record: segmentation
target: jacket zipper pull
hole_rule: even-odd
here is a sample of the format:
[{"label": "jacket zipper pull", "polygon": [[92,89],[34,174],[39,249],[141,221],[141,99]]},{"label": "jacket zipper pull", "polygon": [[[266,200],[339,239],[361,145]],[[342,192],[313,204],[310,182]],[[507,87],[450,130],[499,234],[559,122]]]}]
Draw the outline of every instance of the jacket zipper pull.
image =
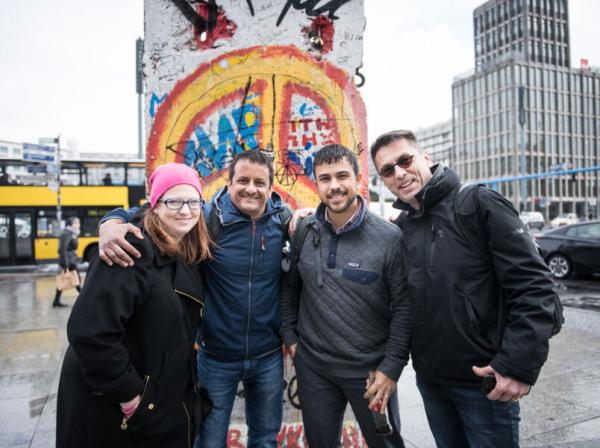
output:
[{"label": "jacket zipper pull", "polygon": [[264,251],[265,251],[265,242],[264,235],[261,235],[261,250]]},{"label": "jacket zipper pull", "polygon": [[432,231],[432,241],[435,242],[436,236],[436,232],[435,225],[432,225],[431,229]]},{"label": "jacket zipper pull", "polygon": [[127,422],[127,418],[128,417],[124,416],[121,424],[121,428],[123,431],[127,430],[128,427]]}]

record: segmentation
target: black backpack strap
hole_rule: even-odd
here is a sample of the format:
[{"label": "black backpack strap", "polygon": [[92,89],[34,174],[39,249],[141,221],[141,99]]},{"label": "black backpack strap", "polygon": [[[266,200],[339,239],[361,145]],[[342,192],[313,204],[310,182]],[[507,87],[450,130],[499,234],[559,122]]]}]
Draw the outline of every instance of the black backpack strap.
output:
[{"label": "black backpack strap", "polygon": [[[493,269],[492,257],[488,247],[488,243],[487,230],[481,218],[478,193],[480,186],[485,188],[484,184],[468,183],[460,186],[460,188],[456,191],[454,204],[455,208],[456,227],[461,235],[462,239],[466,242],[475,253]],[[557,294],[555,294],[554,319],[554,325],[551,333],[551,337],[557,334],[561,329],[564,322],[563,310],[563,306]],[[499,313],[499,325],[504,325],[505,313],[505,303],[500,302]],[[536,245],[539,253],[541,254],[540,248]]]},{"label": "black backpack strap", "polygon": [[289,223],[292,217],[292,212],[288,207],[284,206],[283,209],[278,212],[278,217],[279,215],[281,230],[282,230],[284,245],[286,241],[290,241],[290,237],[288,229]]},{"label": "black backpack strap", "polygon": [[491,256],[488,248],[487,237],[487,230],[481,219],[481,214],[479,204],[479,187],[485,187],[481,184],[473,183],[465,183],[456,191],[454,199],[454,207],[456,227],[462,238],[467,244],[479,257],[483,261],[491,265]]},{"label": "black backpack strap", "polygon": [[214,204],[210,204],[209,207],[210,207],[206,221],[208,233],[214,245],[216,245],[222,228],[222,225],[220,217],[220,212]]}]

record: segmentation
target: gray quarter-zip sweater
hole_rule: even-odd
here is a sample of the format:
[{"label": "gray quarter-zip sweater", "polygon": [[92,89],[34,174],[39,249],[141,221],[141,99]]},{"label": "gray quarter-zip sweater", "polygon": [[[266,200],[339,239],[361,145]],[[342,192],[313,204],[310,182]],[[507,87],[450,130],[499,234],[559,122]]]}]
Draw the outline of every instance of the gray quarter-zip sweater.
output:
[{"label": "gray quarter-zip sweater", "polygon": [[298,343],[297,354],[313,368],[341,377],[352,378],[367,377],[369,370],[377,369],[396,382],[408,360],[410,336],[410,303],[407,296],[405,276],[401,256],[401,232],[397,227],[370,213],[364,203],[359,218],[341,234],[336,235],[324,218],[325,207],[322,203],[317,210],[313,224],[309,226],[298,260],[282,278],[281,305],[282,320],[281,335],[287,347]]}]

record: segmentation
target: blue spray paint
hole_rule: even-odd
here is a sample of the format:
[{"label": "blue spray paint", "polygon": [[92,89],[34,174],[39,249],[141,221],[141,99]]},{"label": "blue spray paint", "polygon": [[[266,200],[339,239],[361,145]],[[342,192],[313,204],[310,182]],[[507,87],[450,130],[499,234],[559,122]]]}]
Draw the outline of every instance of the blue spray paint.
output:
[{"label": "blue spray paint", "polygon": [[[194,134],[198,142],[197,146],[193,140],[188,140],[184,153],[184,160],[187,165],[194,166],[202,177],[208,176],[217,171],[224,169],[228,159],[245,150],[257,150],[259,147],[256,136],[260,126],[260,108],[252,104],[245,104],[244,106],[233,110],[229,118],[225,113],[218,118],[218,135],[216,146],[212,141],[201,126],[195,126]],[[247,121],[247,113],[253,113],[255,118],[251,126]]]}]

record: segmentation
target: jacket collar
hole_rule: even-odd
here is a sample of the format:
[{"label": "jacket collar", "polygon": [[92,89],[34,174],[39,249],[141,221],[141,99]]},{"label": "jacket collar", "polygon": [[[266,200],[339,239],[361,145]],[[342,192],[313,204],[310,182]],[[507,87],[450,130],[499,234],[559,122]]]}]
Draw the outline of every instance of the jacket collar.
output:
[{"label": "jacket collar", "polygon": [[[247,215],[238,209],[232,201],[227,187],[225,186],[215,194],[211,202],[213,206],[217,209],[219,218],[223,226],[241,220],[249,221],[250,219]],[[283,209],[283,203],[279,193],[273,192],[267,202],[265,212],[259,219],[260,221],[266,217],[279,212]]]},{"label": "jacket collar", "polygon": [[[357,200],[361,202],[361,209],[359,214],[352,224],[341,233],[345,233],[353,230],[361,225],[365,217],[368,210],[368,206],[362,197],[363,196],[357,195]],[[321,202],[318,206],[315,213],[315,218],[321,222],[333,233],[335,233],[333,228],[331,224],[325,219],[325,214],[326,206]]]},{"label": "jacket collar", "polygon": [[[166,276],[170,272],[173,289],[183,293],[187,296],[197,300],[202,298],[202,286],[198,281],[198,276],[193,273],[198,269],[196,265],[186,265],[178,255],[172,256],[160,253],[152,243],[148,239],[148,243],[152,246],[154,257],[153,263],[158,267],[164,267],[171,264],[173,265],[172,270],[168,269],[165,274]],[[144,238],[148,238],[147,234]]]},{"label": "jacket collar", "polygon": [[394,202],[393,207],[400,210],[407,211],[409,215],[421,216],[430,208],[437,204],[459,185],[460,181],[457,175],[449,168],[438,164],[431,166],[432,177],[426,185],[415,196],[421,206],[418,211],[408,204],[398,199]]}]

